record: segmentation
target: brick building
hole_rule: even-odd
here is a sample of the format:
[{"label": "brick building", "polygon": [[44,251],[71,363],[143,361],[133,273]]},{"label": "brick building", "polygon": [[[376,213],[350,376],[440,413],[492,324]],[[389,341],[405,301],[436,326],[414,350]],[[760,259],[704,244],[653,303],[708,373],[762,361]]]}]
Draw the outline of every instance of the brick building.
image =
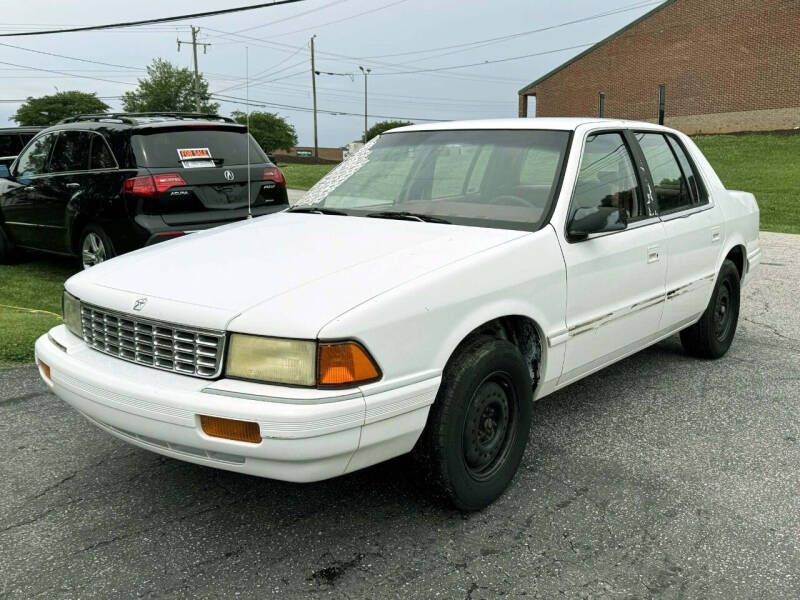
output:
[{"label": "brick building", "polygon": [[664,85],[665,124],[691,134],[748,131],[786,130],[800,127],[800,0],[669,0],[519,91],[519,116],[528,116],[529,97],[534,96],[536,116],[598,116],[602,96],[603,112],[606,117],[656,121],[659,113],[659,86]]}]

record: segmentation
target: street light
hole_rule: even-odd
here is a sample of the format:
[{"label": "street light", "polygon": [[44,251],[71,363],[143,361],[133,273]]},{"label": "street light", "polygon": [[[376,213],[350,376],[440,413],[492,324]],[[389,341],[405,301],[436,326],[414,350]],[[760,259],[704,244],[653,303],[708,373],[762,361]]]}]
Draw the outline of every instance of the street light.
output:
[{"label": "street light", "polygon": [[363,66],[359,66],[359,68],[364,75],[364,135],[363,140],[365,144],[368,141],[367,138],[368,122],[367,124],[367,75],[371,72],[371,68],[364,68]]}]

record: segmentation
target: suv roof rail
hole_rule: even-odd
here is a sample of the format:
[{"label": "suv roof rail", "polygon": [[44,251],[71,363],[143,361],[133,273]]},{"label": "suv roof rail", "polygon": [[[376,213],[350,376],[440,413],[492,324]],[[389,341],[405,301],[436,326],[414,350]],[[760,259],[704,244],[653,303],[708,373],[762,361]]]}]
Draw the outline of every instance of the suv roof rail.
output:
[{"label": "suv roof rail", "polygon": [[182,120],[196,119],[213,120],[217,120],[230,123],[236,123],[233,119],[215,114],[210,113],[168,111],[154,111],[152,112],[125,112],[105,113],[83,114],[73,115],[62,120],[61,123],[69,123],[85,121],[99,121],[112,120],[130,124],[137,124],[136,118],[146,118],[153,117],[172,118]]}]

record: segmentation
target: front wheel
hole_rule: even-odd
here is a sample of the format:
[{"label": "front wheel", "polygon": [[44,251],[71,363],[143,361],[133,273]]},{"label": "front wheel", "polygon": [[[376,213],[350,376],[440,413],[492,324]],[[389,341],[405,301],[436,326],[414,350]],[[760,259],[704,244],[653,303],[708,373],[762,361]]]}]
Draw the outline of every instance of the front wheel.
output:
[{"label": "front wheel", "polygon": [[732,261],[725,260],[720,270],[709,304],[698,322],[680,332],[680,338],[683,346],[688,354],[702,358],[721,358],[728,350],[734,337],[738,322],[740,302],[740,279],[738,270]]},{"label": "front wheel", "polygon": [[419,459],[424,462],[434,481],[446,494],[457,508],[464,510],[479,510],[500,496],[513,479],[523,456],[530,428],[532,409],[532,385],[528,365],[516,346],[507,341],[481,336],[468,343],[453,357],[445,370],[443,380],[419,446]]},{"label": "front wheel", "polygon": [[83,269],[87,269],[95,265],[103,262],[116,256],[113,246],[110,240],[101,227],[94,225],[89,225],[83,230],[80,240],[80,258]]}]

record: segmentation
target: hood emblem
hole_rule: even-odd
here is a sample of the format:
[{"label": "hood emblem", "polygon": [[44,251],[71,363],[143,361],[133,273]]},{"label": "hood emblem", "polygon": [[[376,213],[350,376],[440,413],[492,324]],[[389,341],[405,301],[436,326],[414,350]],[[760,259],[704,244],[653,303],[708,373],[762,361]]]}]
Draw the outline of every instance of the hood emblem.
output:
[{"label": "hood emblem", "polygon": [[226,169],[223,174],[226,180],[229,181],[233,181],[235,177],[233,172],[231,170],[227,169]]},{"label": "hood emblem", "polygon": [[136,300],[133,306],[133,310],[137,311],[141,311],[143,309],[147,302],[147,298],[141,298]]}]

